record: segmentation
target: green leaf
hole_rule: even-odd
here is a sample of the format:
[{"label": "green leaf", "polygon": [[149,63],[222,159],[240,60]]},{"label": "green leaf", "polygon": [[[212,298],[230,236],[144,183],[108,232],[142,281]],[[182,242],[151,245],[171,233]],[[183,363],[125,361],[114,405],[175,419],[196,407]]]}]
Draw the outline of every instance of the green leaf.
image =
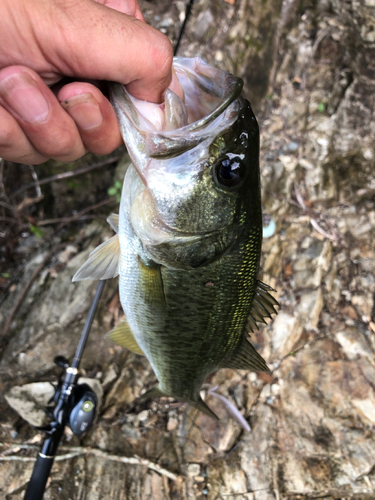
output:
[{"label": "green leaf", "polygon": [[6,278],[10,278],[10,274],[6,272],[2,272],[4,273],[1,273],[1,277]]},{"label": "green leaf", "polygon": [[112,188],[109,188],[107,192],[109,194],[107,195],[114,196],[117,194],[117,189],[114,187],[110,187]]},{"label": "green leaf", "polygon": [[45,232],[38,227],[31,224],[30,225],[30,231],[38,238],[42,238]]},{"label": "green leaf", "polygon": [[72,181],[68,181],[67,184],[69,188],[74,189],[78,188],[79,184],[74,180],[70,180]]},{"label": "green leaf", "polygon": [[318,107],[318,111],[320,112],[324,112],[325,110],[325,105],[322,101],[321,103],[319,103]]},{"label": "green leaf", "polygon": [[115,183],[115,189],[116,187],[119,191],[122,187],[122,183],[121,182],[117,180]]}]

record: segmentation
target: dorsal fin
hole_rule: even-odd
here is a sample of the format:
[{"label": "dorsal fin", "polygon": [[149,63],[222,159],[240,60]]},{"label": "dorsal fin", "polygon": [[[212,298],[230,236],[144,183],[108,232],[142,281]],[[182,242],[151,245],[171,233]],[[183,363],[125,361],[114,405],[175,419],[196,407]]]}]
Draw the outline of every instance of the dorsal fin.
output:
[{"label": "dorsal fin", "polygon": [[243,369],[255,371],[270,371],[265,361],[259,353],[255,349],[251,343],[247,335],[244,333],[240,347],[235,354],[231,359],[224,362],[223,367],[227,368],[236,369]]},{"label": "dorsal fin", "polygon": [[116,233],[118,233],[119,219],[119,215],[117,214],[112,213],[107,219],[107,221],[112,228]]},{"label": "dorsal fin", "polygon": [[144,355],[136,340],[132,331],[126,319],[123,319],[114,329],[108,332],[104,337],[119,345],[124,347],[137,354]]},{"label": "dorsal fin", "polygon": [[101,280],[107,279],[115,277],[119,274],[119,267],[121,254],[118,235],[117,234],[100,245],[91,253],[88,259],[75,274],[72,280],[74,282],[88,279]]},{"label": "dorsal fin", "polygon": [[262,282],[258,280],[258,283],[255,292],[251,308],[247,322],[247,329],[253,332],[258,328],[258,322],[266,323],[264,318],[271,318],[271,314],[277,314],[277,311],[274,306],[279,305],[277,301],[269,292],[271,291],[275,291],[274,289]]}]

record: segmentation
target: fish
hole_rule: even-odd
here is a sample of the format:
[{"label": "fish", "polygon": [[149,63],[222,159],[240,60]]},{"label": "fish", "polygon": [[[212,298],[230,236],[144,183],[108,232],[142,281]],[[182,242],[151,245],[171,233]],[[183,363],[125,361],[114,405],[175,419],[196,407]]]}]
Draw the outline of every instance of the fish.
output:
[{"label": "fish", "polygon": [[109,339],[147,358],[158,380],[158,385],[146,393],[145,397],[167,396],[186,402],[217,420],[216,415],[203,400],[200,393],[202,385],[209,374],[221,368],[269,371],[267,364],[250,342],[250,333],[275,312],[278,303],[271,293],[273,289],[258,279],[262,239],[262,217],[259,162],[259,126],[249,103],[242,95],[243,81],[223,70],[212,67],[199,58],[177,58],[172,63],[184,93],[183,100],[168,89],[161,105],[140,101],[129,94],[124,86],[113,82],[110,88],[111,100],[117,116],[122,136],[132,161],[125,175],[118,215],[112,214],[107,220],[117,234],[92,251],[88,260],[75,274],[73,281],[88,279],[101,280],[119,276],[119,291],[125,319],[107,335]]}]

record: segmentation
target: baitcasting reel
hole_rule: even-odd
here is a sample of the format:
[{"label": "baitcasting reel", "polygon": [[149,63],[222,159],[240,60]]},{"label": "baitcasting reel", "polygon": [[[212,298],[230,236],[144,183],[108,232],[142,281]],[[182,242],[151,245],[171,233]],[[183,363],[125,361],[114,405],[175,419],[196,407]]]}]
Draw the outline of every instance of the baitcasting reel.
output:
[{"label": "baitcasting reel", "polygon": [[[68,418],[67,423],[72,431],[76,436],[80,436],[90,428],[95,418],[98,404],[98,400],[96,394],[88,384],[84,383],[79,384],[79,383],[70,387],[70,394],[67,402],[66,417]],[[63,389],[63,375],[55,389],[55,393],[52,399],[56,406],[57,405]],[[54,360],[55,363],[66,371],[69,369],[69,362],[64,356],[57,356]],[[50,415],[52,413],[48,407]]]}]

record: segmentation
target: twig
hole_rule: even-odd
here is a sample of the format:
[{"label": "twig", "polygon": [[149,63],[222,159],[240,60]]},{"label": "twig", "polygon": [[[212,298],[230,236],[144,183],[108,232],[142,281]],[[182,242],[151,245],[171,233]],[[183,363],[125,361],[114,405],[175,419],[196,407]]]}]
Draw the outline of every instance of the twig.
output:
[{"label": "twig", "polygon": [[110,203],[114,201],[114,198],[110,198],[102,201],[96,204],[90,206],[78,213],[71,217],[67,219],[67,221],[61,223],[57,228],[55,232],[56,233],[58,232],[69,223],[78,219],[83,215],[90,211]]},{"label": "twig", "polygon": [[38,177],[33,166],[34,165],[29,165],[29,168],[31,172],[31,175],[34,180],[36,193],[36,197],[41,197],[42,195],[42,194]]},{"label": "twig", "polygon": [[65,242],[57,245],[53,247],[51,251],[47,254],[39,266],[35,269],[30,278],[17,298],[16,297],[15,303],[9,315],[6,323],[2,332],[4,337],[5,337],[15,316],[32,284],[45,265],[57,251],[66,246],[69,243]]},{"label": "twig", "polygon": [[[38,220],[36,225],[39,226],[37,227],[48,225],[60,223],[67,223],[71,222],[72,217],[63,217],[61,218],[51,219],[47,219],[39,221]],[[92,219],[98,217],[95,215],[84,215],[78,220],[85,220]],[[8,220],[12,220],[14,219],[10,219]]]},{"label": "twig", "polygon": [[21,211],[25,208],[29,206],[37,203],[43,199],[44,197],[44,195],[42,193],[41,195],[34,198],[27,197],[16,207],[16,211],[19,212]]},{"label": "twig", "polygon": [[301,491],[303,492],[294,491],[284,492],[283,495],[288,498],[296,496],[301,497],[305,499],[314,499],[332,497],[338,500],[343,498],[350,499],[362,500],[367,499],[372,500],[375,498],[374,493],[369,490],[355,491],[351,491],[344,489],[329,489],[317,491]]},{"label": "twig", "polygon": [[295,195],[300,207],[304,210],[306,210],[306,205],[304,201],[296,183],[295,182],[294,187]]},{"label": "twig", "polygon": [[15,211],[16,213],[16,208],[9,204],[2,201],[0,201],[0,206],[2,206],[8,209],[14,213]]},{"label": "twig", "polygon": [[[62,447],[60,448],[69,451],[68,453],[56,456],[55,461],[62,461],[84,455],[93,455],[104,459],[126,464],[137,465],[144,466],[160,474],[165,476],[174,481],[178,479],[177,475],[155,463],[148,460],[136,456],[132,457],[126,457],[110,454],[104,451],[98,449],[87,447]],[[31,462],[37,459],[33,457],[22,457],[15,455],[11,455],[9,456],[0,456],[0,461],[12,461]],[[14,445],[15,449],[19,448],[30,449],[30,445]],[[0,443],[2,445],[6,445],[6,443]]]},{"label": "twig", "polygon": [[251,427],[241,413],[229,399],[215,392],[219,386],[215,386],[215,387],[209,390],[207,394],[215,397],[220,400],[225,407],[227,411],[234,420],[247,432],[251,432]]},{"label": "twig", "polygon": [[320,226],[317,221],[313,218],[310,218],[311,225],[313,226],[315,230],[316,230],[321,234],[327,238],[333,241],[336,241],[336,237],[328,233],[322,228]]},{"label": "twig", "polygon": [[10,194],[11,198],[22,192],[37,185],[41,186],[48,183],[62,180],[76,176],[81,175],[93,170],[115,162],[121,158],[120,154],[112,157],[102,161],[89,166],[83,167],[79,169],[73,171],[65,172],[49,177],[39,180],[38,183],[34,182],[23,186],[14,192]]}]

